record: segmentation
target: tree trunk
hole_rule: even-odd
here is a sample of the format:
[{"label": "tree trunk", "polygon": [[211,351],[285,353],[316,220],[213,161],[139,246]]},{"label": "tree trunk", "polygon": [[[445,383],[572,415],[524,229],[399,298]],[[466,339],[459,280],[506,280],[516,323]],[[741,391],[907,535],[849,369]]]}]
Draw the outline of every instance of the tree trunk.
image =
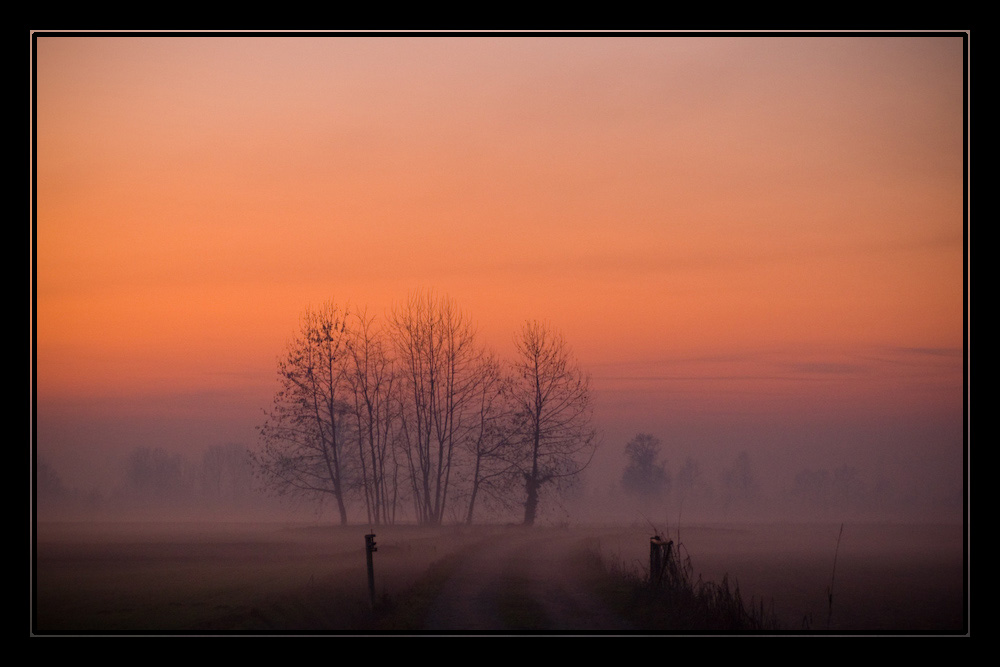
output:
[{"label": "tree trunk", "polygon": [[473,522],[474,507],[478,493],[480,481],[481,457],[477,452],[475,459],[475,464],[472,477],[472,485],[466,523],[467,525],[471,525]]},{"label": "tree trunk", "polygon": [[527,498],[525,504],[525,512],[523,526],[533,526],[536,515],[538,500],[538,483],[536,479],[532,477],[527,477],[526,484]]},{"label": "tree trunk", "polygon": [[340,514],[340,522],[342,526],[346,526],[348,522],[346,508],[343,501],[342,495],[338,493],[337,496],[338,509]]}]

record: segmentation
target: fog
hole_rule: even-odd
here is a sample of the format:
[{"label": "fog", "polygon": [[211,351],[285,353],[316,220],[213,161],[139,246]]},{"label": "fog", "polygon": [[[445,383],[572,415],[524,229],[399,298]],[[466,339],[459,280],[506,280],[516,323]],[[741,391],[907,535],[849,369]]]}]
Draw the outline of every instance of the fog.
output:
[{"label": "fog", "polygon": [[[686,448],[675,451],[665,446],[658,461],[667,473],[668,483],[652,497],[637,497],[622,486],[622,478],[627,462],[622,450],[630,436],[619,436],[615,447],[608,443],[614,436],[604,432],[601,448],[589,467],[572,482],[545,492],[540,518],[548,524],[650,522],[668,527],[701,522],[744,520],[759,522],[804,521],[899,522],[963,522],[966,493],[961,467],[948,459],[875,456],[859,447],[855,457],[813,456],[771,448],[764,451]],[[320,495],[279,497],[256,479],[248,457],[253,441],[212,445],[202,450],[170,448],[166,446],[136,447],[115,452],[91,449],[85,458],[52,456],[39,449],[36,492],[38,520],[221,520],[258,521],[280,518],[335,521],[330,498]],[[477,514],[477,522],[505,523],[518,521],[524,500],[515,494],[509,507],[484,506]],[[356,493],[347,496],[350,523],[365,524],[365,506]],[[739,488],[727,478],[742,455],[749,476]],[[459,488],[453,499],[449,523],[462,522],[465,499]],[[416,521],[401,507],[400,523]],[[683,480],[685,466],[694,479]]]},{"label": "fog", "polygon": [[[224,509],[204,513],[156,512],[147,507],[141,513],[118,512],[116,521],[40,521],[34,560],[33,631],[42,634],[96,634],[369,633],[514,632],[574,634],[633,634],[636,628],[600,602],[589,563],[595,554],[610,572],[629,572],[644,579],[652,533],[671,538],[700,582],[727,582],[738,589],[746,605],[761,606],[774,616],[780,633],[956,634],[968,631],[965,537],[962,525],[845,522],[773,523],[683,521],[681,526],[653,519],[600,525],[538,524],[528,531],[518,526],[444,526],[436,529],[402,525],[375,527],[374,573],[378,596],[405,605],[373,615],[366,589],[364,539],[371,526],[334,526],[335,509],[325,516],[299,508],[255,508],[253,521],[223,521]],[[499,601],[530,600],[535,610],[528,618],[493,615]],[[176,521],[184,513],[191,521]]]},{"label": "fog", "polygon": [[[629,377],[635,369],[580,362],[581,369],[591,375],[597,445],[592,460],[571,488],[550,491],[541,508],[547,521],[632,521],[643,516],[665,520],[751,518],[761,521],[779,520],[963,521],[969,444],[961,392],[951,387],[962,357],[951,355],[918,370],[924,378],[939,375],[947,385],[924,398],[912,398],[900,406],[899,392],[868,389],[865,379],[818,386],[796,379],[776,388],[761,379],[744,379],[750,388],[735,393],[717,380],[664,377],[655,382]],[[220,511],[218,493],[203,488],[203,464],[209,451],[225,447],[249,453],[262,447],[257,431],[276,390],[274,370],[242,378],[252,389],[197,393],[80,396],[72,401],[37,396],[37,425],[30,444],[54,481],[54,493],[39,487],[39,519],[53,512],[112,517],[121,512],[149,511],[169,519],[170,513],[204,515]],[[639,433],[649,433],[660,442],[656,460],[671,481],[655,499],[629,498],[622,488],[626,444]],[[142,449],[176,459],[177,479],[157,487],[128,489],[128,459]],[[251,491],[227,499],[224,512],[254,520],[255,513],[276,505],[257,480]],[[748,490],[738,497],[727,490],[724,477],[743,453],[748,463]],[[507,509],[483,507],[477,521],[513,521],[524,499],[512,490]],[[364,522],[366,509],[356,488],[345,495],[351,522]],[[309,516],[316,511],[314,498],[285,499],[276,506]],[[685,492],[678,483],[680,472],[690,462],[698,471],[698,492]],[[449,500],[454,521],[461,515],[463,485],[456,479],[457,494]],[[415,520],[404,503],[400,520]]]},{"label": "fog", "polygon": [[[908,34],[514,35],[188,34],[32,33],[33,190],[29,477],[33,543],[40,533],[196,522],[210,534],[215,521],[260,528],[272,520],[353,529],[531,526],[547,530],[605,525],[639,534],[729,526],[919,526],[967,527],[970,473],[968,291],[968,32]],[[706,543],[723,561],[741,552]]]},{"label": "fog", "polygon": [[[253,462],[265,445],[256,433],[275,384],[261,376],[259,392],[166,396],[150,411],[150,398],[92,397],[69,404],[40,400],[31,479],[34,630],[43,634],[143,632],[255,632],[484,631],[629,632],[633,626],[595,601],[585,554],[598,554],[604,567],[644,576],[651,535],[670,537],[690,560],[697,580],[734,582],[746,601],[765,602],[783,632],[957,633],[967,628],[967,433],[951,396],[921,413],[890,408],[888,403],[847,411],[835,393],[817,392],[806,398],[780,391],[782,409],[759,411],[759,397],[717,395],[703,388],[667,400],[662,393],[635,391],[594,373],[595,451],[581,472],[542,488],[535,528],[523,532],[525,485],[516,477],[477,501],[474,526],[466,526],[471,463],[469,451],[457,456],[441,526],[419,525],[403,475],[392,524],[370,522],[356,458],[356,434],[343,441],[346,526],[330,493],[291,493]],[[364,586],[362,535],[374,531],[378,537],[377,582],[387,600],[405,600],[429,580],[443,584],[417,620],[373,615]],[[539,611],[535,621],[515,623],[490,614],[491,605],[472,601],[507,599],[526,587]],[[835,605],[827,602],[833,571],[838,572]],[[452,572],[441,583],[440,567]]]},{"label": "fog", "polygon": [[[577,571],[580,545],[599,555],[606,566],[644,573],[650,536],[663,534],[682,546],[699,580],[736,584],[747,602],[765,603],[784,633],[953,634],[967,628],[967,535],[963,521],[965,494],[960,466],[942,459],[935,476],[923,461],[872,455],[862,446],[833,455],[815,456],[774,446],[734,451],[711,443],[710,428],[685,448],[660,437],[655,463],[665,484],[644,495],[628,485],[626,446],[637,433],[603,428],[598,452],[588,468],[570,483],[544,490],[534,534],[500,532],[522,522],[524,497],[517,493],[505,507],[485,501],[477,511],[475,528],[463,525],[466,497],[458,485],[441,528],[420,528],[404,503],[395,525],[372,526],[356,489],[347,495],[348,526],[340,526],[336,503],[318,496],[275,496],[255,475],[249,454],[258,444],[251,440],[205,446],[122,448],[118,453],[96,447],[80,469],[39,449],[34,485],[36,520],[33,527],[35,631],[43,634],[145,632],[251,632],[366,633],[375,630],[364,587],[363,535],[375,531],[379,545],[374,565],[379,594],[402,600],[452,554],[474,549],[417,625],[382,628],[391,632],[509,631],[510,626],[488,616],[486,600],[505,595],[512,567],[525,567],[523,553],[537,555],[525,576],[546,614],[530,631],[626,633],[631,627],[586,597],[588,573]],[[832,568],[836,573],[835,604],[826,604]]]}]

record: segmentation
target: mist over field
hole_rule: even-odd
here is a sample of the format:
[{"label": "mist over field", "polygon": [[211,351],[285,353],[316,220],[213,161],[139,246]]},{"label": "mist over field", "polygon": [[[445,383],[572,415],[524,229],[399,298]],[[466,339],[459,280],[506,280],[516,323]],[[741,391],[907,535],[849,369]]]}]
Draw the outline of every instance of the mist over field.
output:
[{"label": "mist over field", "polygon": [[[671,538],[699,582],[732,582],[748,604],[765,605],[774,622],[767,633],[956,634],[967,628],[966,534],[962,521],[962,496],[939,484],[908,490],[869,469],[843,464],[801,469],[786,478],[774,473],[785,466],[742,452],[732,457],[671,456],[671,448],[651,434],[635,434],[611,456],[598,457],[568,484],[544,491],[534,528],[522,528],[524,493],[510,488],[507,503],[482,502],[472,526],[467,524],[468,487],[457,484],[440,527],[423,527],[402,503],[393,525],[373,525],[357,487],[346,495],[347,524],[342,526],[336,504],[324,495],[276,495],[252,464],[252,447],[233,443],[209,447],[200,455],[139,447],[105,463],[111,484],[86,491],[67,484],[47,458],[39,456],[37,468],[33,616],[38,634],[95,633],[447,633],[632,634],[676,632],[615,611],[596,592],[593,558],[604,568],[646,580],[651,536]],[[364,534],[376,535],[375,573],[381,611],[373,613],[365,587]],[[836,605],[827,601],[836,574]]]},{"label": "mist over field", "polygon": [[[654,500],[637,498],[622,488],[621,479],[626,463],[623,457],[616,470],[587,469],[569,488],[548,498],[542,520],[548,524],[579,523],[651,523],[667,526],[697,522],[744,520],[756,522],[809,521],[833,522],[962,523],[963,493],[938,482],[908,487],[891,483],[884,475],[847,464],[799,469],[794,475],[766,483],[759,480],[772,478],[761,461],[751,468],[750,484],[743,489],[726,487],[726,474],[736,470],[738,456],[718,467],[714,459],[707,462],[688,457],[671,472],[670,490]],[[104,464],[109,476],[108,486],[71,487],[47,458],[40,457],[37,472],[37,514],[39,521],[62,520],[103,521],[130,520],[182,521],[196,520],[255,521],[278,519],[338,521],[328,500],[277,496],[260,487],[247,460],[225,473],[207,471],[205,461],[226,452],[238,462],[248,448],[234,444],[210,448],[198,459],[183,453],[139,448],[122,457],[108,457]],[[517,506],[507,510],[492,508],[483,511],[479,522],[504,523],[521,520]],[[367,520],[361,499],[351,498],[347,511],[351,524],[363,525]],[[447,523],[461,523],[461,497]],[[696,474],[689,489],[679,474]],[[404,514],[400,522],[416,522]]]},{"label": "mist over field", "polygon": [[[364,538],[370,527],[269,519],[250,522],[39,522],[31,625],[36,634],[354,634],[375,632],[397,634],[686,634],[685,625],[661,624],[635,607],[636,596],[648,592],[650,526],[643,523],[521,527],[496,525],[428,527],[395,525],[375,529],[374,577],[375,607],[367,591]],[[736,625],[715,627],[711,634],[960,634],[969,632],[962,527],[948,524],[838,524],[820,523],[731,523],[687,525],[668,534],[689,562],[692,578],[739,592],[745,610],[761,609],[772,620],[764,631]]]},{"label": "mist over field", "polygon": [[[775,621],[766,634],[955,634],[967,631],[966,532],[947,502],[916,502],[883,486],[871,485],[851,466],[800,472],[786,487],[733,484],[741,459],[722,472],[691,463],[671,475],[670,490],[654,499],[634,497],[621,473],[616,482],[594,483],[588,474],[558,494],[547,494],[535,528],[522,528],[520,508],[486,511],[473,526],[462,522],[460,506],[438,528],[422,527],[404,517],[395,525],[371,526],[357,498],[348,503],[349,524],[343,527],[332,503],[272,496],[259,489],[240,445],[208,449],[200,461],[159,450],[134,450],[119,466],[123,476],[107,495],[66,488],[44,460],[39,465],[33,608],[39,634],[222,633],[562,634],[566,635],[675,633],[611,611],[594,589],[593,556],[608,570],[648,578],[650,538],[658,534],[673,540],[699,582],[730,582],[749,605],[762,605]],[[379,548],[374,555],[376,592],[388,610],[373,614],[365,587],[364,535],[373,532]],[[743,634],[747,631],[716,630],[714,634]],[[834,582],[835,604],[826,600]]]},{"label": "mist over field", "polygon": [[[603,631],[688,627],[657,605],[689,594],[689,608],[740,597],[697,582],[739,581],[746,600],[775,599],[775,618],[762,612],[737,629],[808,631],[958,632],[967,628],[969,492],[967,198],[968,32],[645,35],[242,33],[228,35],[32,32],[33,171],[31,408],[32,614],[38,632],[450,631]],[[654,585],[650,537],[673,539],[669,596]],[[378,534],[379,601],[365,589],[363,535]],[[708,605],[701,623],[711,625],[729,612]],[[647,601],[642,614],[615,605],[623,599]]]}]

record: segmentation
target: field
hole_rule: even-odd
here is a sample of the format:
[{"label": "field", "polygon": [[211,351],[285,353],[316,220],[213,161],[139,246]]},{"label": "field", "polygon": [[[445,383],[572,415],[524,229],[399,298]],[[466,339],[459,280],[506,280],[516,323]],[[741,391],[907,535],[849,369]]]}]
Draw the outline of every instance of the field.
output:
[{"label": "field", "polygon": [[[422,528],[407,526],[377,527],[374,560],[377,606],[373,611],[367,583],[364,541],[367,526],[336,527],[305,523],[42,523],[37,526],[32,598],[32,630],[39,635],[105,634],[472,633],[656,633],[629,603],[631,592],[621,572],[644,576],[652,527],[647,525],[538,527],[530,530],[500,526]],[[763,601],[783,631],[813,633],[962,634],[966,615],[962,526],[846,525],[838,548],[838,524],[694,525],[669,536],[683,545],[681,556],[690,556],[694,577],[738,584],[745,603]],[[833,603],[827,596],[833,577]]]}]

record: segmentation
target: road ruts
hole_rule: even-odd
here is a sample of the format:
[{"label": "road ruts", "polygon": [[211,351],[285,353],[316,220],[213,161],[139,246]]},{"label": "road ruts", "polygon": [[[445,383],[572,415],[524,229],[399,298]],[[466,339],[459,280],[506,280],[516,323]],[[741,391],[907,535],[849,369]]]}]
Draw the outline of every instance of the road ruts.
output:
[{"label": "road ruts", "polygon": [[529,529],[513,528],[469,550],[447,580],[430,608],[425,621],[425,629],[432,632],[483,633],[575,633],[590,634],[631,630],[627,622],[604,605],[599,598],[588,590],[577,558],[585,546],[584,537],[570,530],[539,528]]}]

